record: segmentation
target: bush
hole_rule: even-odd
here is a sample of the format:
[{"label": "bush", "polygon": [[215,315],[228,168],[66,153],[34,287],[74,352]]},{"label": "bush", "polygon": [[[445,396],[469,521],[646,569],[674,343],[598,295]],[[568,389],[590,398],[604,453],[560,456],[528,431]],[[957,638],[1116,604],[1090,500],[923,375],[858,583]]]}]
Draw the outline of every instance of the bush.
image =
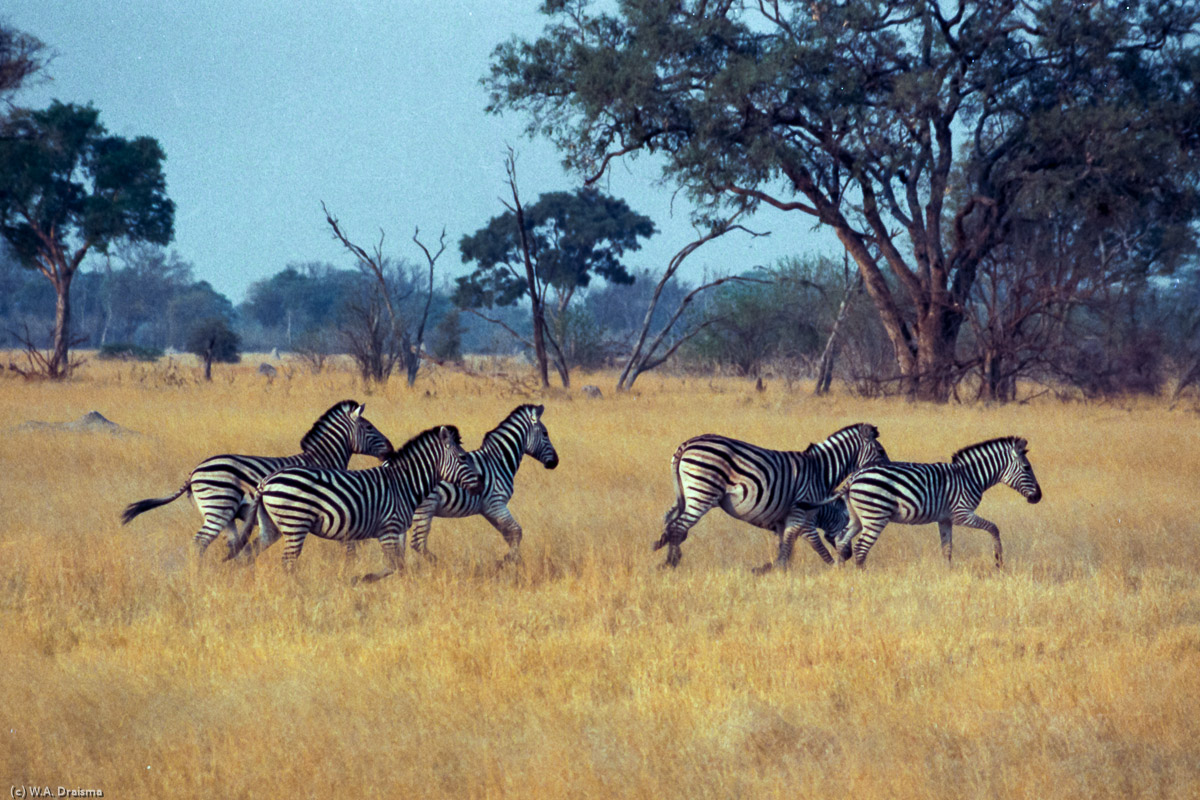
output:
[{"label": "bush", "polygon": [[98,357],[103,360],[110,360],[154,362],[164,354],[161,348],[148,347],[125,342],[103,344],[99,350]]}]

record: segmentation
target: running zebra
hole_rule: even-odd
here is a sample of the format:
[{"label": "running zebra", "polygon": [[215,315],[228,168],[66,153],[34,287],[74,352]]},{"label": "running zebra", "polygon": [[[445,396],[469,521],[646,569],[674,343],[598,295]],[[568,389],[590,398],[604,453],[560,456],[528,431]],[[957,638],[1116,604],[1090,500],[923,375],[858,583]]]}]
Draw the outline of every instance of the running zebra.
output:
[{"label": "running zebra", "polygon": [[727,514],[761,528],[773,531],[779,538],[777,558],[754,571],[761,574],[775,566],[787,568],[796,538],[803,537],[826,563],[834,562],[814,527],[821,524],[844,527],[832,499],[827,504],[835,507],[822,515],[819,508],[841,482],[856,469],[888,459],[878,439],[878,430],[871,424],[859,423],[839,430],[822,442],[812,444],[804,451],[776,451],[709,433],[687,440],[676,450],[672,462],[678,500],[664,518],[665,530],[653,549],[669,546],[664,567],[676,567],[681,557],[681,546],[689,531],[706,512],[719,505]]},{"label": "running zebra", "polygon": [[545,406],[526,404],[515,409],[494,429],[485,435],[480,448],[466,455],[482,475],[483,487],[479,494],[469,494],[450,482],[440,482],[433,493],[416,509],[413,519],[412,545],[414,550],[431,559],[433,555],[425,548],[433,517],[462,518],[480,514],[500,532],[509,549],[501,564],[519,559],[519,546],[523,535],[521,527],[507,506],[514,492],[514,478],[524,455],[532,456],[550,470],[558,466],[559,458],[541,419]]},{"label": "running zebra", "polygon": [[988,531],[994,539],[994,559],[997,567],[1004,565],[999,527],[974,513],[987,489],[998,483],[1009,485],[1033,504],[1041,501],[1042,493],[1027,455],[1027,442],[1022,437],[1003,437],[968,446],[956,452],[949,463],[888,463],[871,466],[853,475],[843,491],[850,517],[849,525],[838,541],[839,554],[844,561],[850,557],[852,540],[861,531],[861,536],[853,546],[854,562],[862,568],[869,551],[888,522],[912,525],[938,523],[942,551],[949,563],[952,552],[952,526],[956,524]]},{"label": "running zebra", "polygon": [[439,481],[452,482],[475,494],[483,487],[480,472],[467,458],[456,426],[439,426],[420,433],[387,458],[382,466],[358,471],[311,467],[292,467],[275,472],[259,484],[252,517],[230,558],[236,556],[249,540],[255,519],[262,527],[264,549],[282,536],[286,539],[283,557],[285,567],[292,568],[308,534],[344,542],[379,538],[387,561],[386,571],[365,576],[369,582],[403,569],[405,533],[410,526],[415,508],[434,491]]},{"label": "running zebra", "polygon": [[181,488],[171,496],[138,501],[127,506],[122,513],[122,524],[127,524],[144,512],[170,503],[187,492],[203,517],[203,525],[193,538],[198,553],[202,553],[225,528],[230,530],[229,544],[231,554],[238,542],[236,520],[248,521],[250,504],[247,496],[263,478],[282,468],[296,466],[345,468],[355,453],[383,459],[393,450],[390,441],[362,416],[365,406],[354,400],[344,400],[334,405],[318,418],[301,442],[301,453],[293,456],[269,457],[242,455],[219,455],[208,458],[195,467]]}]

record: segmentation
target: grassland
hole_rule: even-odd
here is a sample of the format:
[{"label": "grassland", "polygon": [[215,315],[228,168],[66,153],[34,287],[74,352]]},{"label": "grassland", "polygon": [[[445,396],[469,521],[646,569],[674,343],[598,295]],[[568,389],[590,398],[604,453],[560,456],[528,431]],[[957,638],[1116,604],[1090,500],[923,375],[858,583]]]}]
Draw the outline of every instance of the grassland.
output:
[{"label": "grassland", "polygon": [[[526,398],[511,377],[469,378],[442,370],[367,395],[346,371],[263,380],[250,365],[217,369],[213,384],[197,384],[190,369],[91,364],[65,385],[0,381],[0,784],[102,789],[105,797],[205,796],[528,797],[1195,798],[1200,795],[1200,537],[1196,508],[1200,455],[1200,415],[1150,402],[1095,406],[1048,401],[997,408],[810,397],[807,387],[770,382],[762,394],[742,381],[645,376],[631,395],[612,397],[610,375],[579,376],[606,389],[598,402],[559,390]],[[526,531],[521,565],[496,571],[502,540],[483,520],[436,520],[430,542],[439,563],[410,558],[408,574],[366,587],[350,581],[383,561],[373,545],[348,566],[334,543],[310,539],[295,577],[284,574],[272,550],[253,569],[219,563],[220,544],[198,565],[189,548],[199,517],[184,499],[120,527],[117,514],[128,501],[174,492],[196,461],[217,452],[289,453],[319,412],[345,396],[366,400],[368,416],[397,442],[437,422],[458,423],[470,448],[517,403],[539,398],[563,464],[553,473],[527,461],[512,506]],[[791,571],[754,578],[748,569],[773,555],[773,537],[715,512],[692,531],[679,570],[664,574],[650,548],[673,496],[668,460],[681,440],[707,430],[798,449],[849,422],[874,421],[894,459],[943,460],[959,446],[1001,434],[1026,435],[1046,500],[1034,507],[1003,486],[989,492],[980,511],[1003,529],[1006,570],[994,571],[986,533],[959,530],[953,568],[941,562],[935,527],[889,527],[863,570],[826,567],[807,547],[798,546]],[[141,435],[16,430],[24,420],[73,421],[92,408]]]}]

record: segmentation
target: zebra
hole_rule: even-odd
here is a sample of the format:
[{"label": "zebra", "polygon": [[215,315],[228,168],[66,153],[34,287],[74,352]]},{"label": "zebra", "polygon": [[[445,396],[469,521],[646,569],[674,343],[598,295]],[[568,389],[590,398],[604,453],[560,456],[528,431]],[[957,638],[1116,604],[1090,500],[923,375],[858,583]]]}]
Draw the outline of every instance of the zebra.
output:
[{"label": "zebra", "polygon": [[542,419],[545,406],[526,404],[516,408],[494,429],[485,435],[480,448],[466,454],[482,475],[483,487],[479,494],[468,494],[452,483],[439,482],[435,491],[414,510],[412,544],[414,550],[433,560],[426,543],[433,517],[461,518],[480,514],[500,532],[509,549],[500,564],[519,560],[519,546],[523,535],[521,527],[507,506],[514,492],[514,478],[524,455],[533,456],[547,469],[555,469],[560,462]]},{"label": "zebra", "polygon": [[942,551],[948,563],[952,554],[952,526],[956,524],[988,531],[993,537],[995,566],[1003,567],[1002,545],[998,526],[974,513],[987,489],[998,483],[1006,484],[1024,496],[1031,505],[1042,499],[1041,489],[1028,458],[1028,444],[1024,438],[1009,436],[973,444],[954,453],[950,463],[912,463],[894,462],[867,467],[853,474],[842,491],[850,517],[849,524],[838,540],[838,552],[843,561],[850,558],[852,539],[861,532],[861,537],[852,545],[856,565],[863,568],[868,552],[888,522],[912,525],[938,523]]},{"label": "zebra", "polygon": [[290,467],[268,476],[258,485],[251,518],[231,558],[236,556],[249,540],[255,519],[263,529],[264,548],[283,536],[286,540],[283,556],[285,568],[292,569],[308,534],[344,542],[379,538],[387,561],[386,571],[365,576],[371,582],[403,569],[405,534],[410,525],[415,508],[434,491],[439,481],[454,483],[475,494],[483,487],[479,469],[466,457],[456,426],[438,426],[418,434],[387,458],[381,466],[358,471],[313,467]]},{"label": "zebra", "polygon": [[282,457],[238,455],[219,455],[208,458],[195,467],[180,489],[170,496],[141,500],[127,506],[122,513],[122,524],[127,524],[144,512],[172,502],[187,492],[203,517],[202,526],[193,538],[198,553],[202,554],[223,529],[230,530],[229,548],[232,553],[237,543],[236,519],[248,522],[250,504],[248,496],[261,480],[279,469],[292,466],[347,467],[352,454],[362,454],[384,459],[392,450],[391,442],[363,415],[365,406],[354,400],[342,400],[319,417],[302,440],[300,454]]},{"label": "zebra", "polygon": [[827,539],[833,526],[840,532],[846,521],[837,517],[836,505],[823,515],[816,506],[831,496],[836,488],[853,470],[888,459],[875,426],[863,422],[840,429],[821,442],[812,444],[804,451],[776,451],[711,433],[689,439],[678,448],[672,460],[677,500],[664,517],[664,532],[654,545],[654,550],[668,545],[668,553],[662,567],[676,567],[681,557],[680,546],[700,517],[717,505],[733,517],[774,532],[779,538],[777,559],[754,570],[758,575],[776,567],[787,568],[796,538],[802,536],[826,563],[834,562],[817,533],[815,525],[826,525]]}]

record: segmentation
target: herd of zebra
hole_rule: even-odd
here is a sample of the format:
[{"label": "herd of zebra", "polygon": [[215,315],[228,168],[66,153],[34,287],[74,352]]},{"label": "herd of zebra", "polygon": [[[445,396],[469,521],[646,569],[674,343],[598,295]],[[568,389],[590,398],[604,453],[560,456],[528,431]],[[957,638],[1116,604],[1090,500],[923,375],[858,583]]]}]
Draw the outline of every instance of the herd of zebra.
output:
[{"label": "herd of zebra", "polygon": [[[379,538],[388,566],[364,579],[376,580],[403,568],[406,532],[411,528],[413,549],[432,560],[426,544],[433,517],[483,516],[501,533],[509,549],[501,564],[517,560],[523,531],[508,507],[521,459],[527,454],[553,470],[560,460],[543,421],[544,405],[521,404],[484,437],[480,449],[464,452],[457,426],[437,425],[415,436],[398,449],[363,415],[364,405],[347,399],[326,410],[302,439],[300,454],[284,457],[218,455],[201,462],[174,495],[137,501],[124,508],[122,523],[188,493],[204,519],[193,541],[201,554],[223,530],[229,530],[228,560],[244,554],[251,559],[282,537],[284,566],[294,566],[308,534],[342,542],[351,555],[358,540]],[[1035,504],[1041,499],[1041,489],[1029,463],[1025,439],[1003,436],[956,451],[949,463],[891,462],[873,425],[858,422],[801,451],[778,451],[710,433],[684,441],[671,459],[677,500],[664,518],[664,531],[653,547],[669,549],[662,567],[676,567],[689,531],[705,513],[717,506],[733,517],[774,532],[779,540],[777,557],[754,572],[788,566],[796,539],[803,537],[826,563],[834,562],[817,529],[844,562],[852,556],[859,567],[886,524],[938,524],[944,556],[951,559],[953,524],[987,530],[993,537],[996,567],[1003,565],[999,528],[974,513],[986,489],[1002,482]],[[348,470],[352,453],[379,458],[381,466],[362,470]]]}]

